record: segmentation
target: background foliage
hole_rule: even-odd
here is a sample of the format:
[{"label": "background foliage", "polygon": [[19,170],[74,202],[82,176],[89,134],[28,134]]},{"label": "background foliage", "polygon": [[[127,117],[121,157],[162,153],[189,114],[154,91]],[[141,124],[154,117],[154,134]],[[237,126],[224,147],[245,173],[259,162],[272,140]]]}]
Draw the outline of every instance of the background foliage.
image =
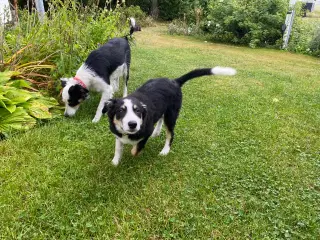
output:
[{"label": "background foliage", "polygon": [[[246,45],[252,47],[281,47],[283,34],[282,29],[289,6],[289,0],[206,0],[202,1],[196,0],[162,0],[158,1],[159,19],[171,21],[168,26],[168,30],[169,34],[191,35],[204,35],[209,39],[214,41],[239,44]],[[302,18],[303,13],[302,10],[304,5],[300,2],[295,5],[296,14],[290,42],[288,48],[291,51],[309,54],[316,56],[320,56],[320,22],[316,16],[309,20],[309,18]],[[147,13],[151,14],[152,0],[130,0],[125,3],[131,5],[138,5]],[[308,16],[316,15],[313,13],[306,13]]]},{"label": "background foliage", "polygon": [[212,34],[213,39],[218,40],[222,40],[226,42],[230,42],[250,45],[251,47],[260,46],[274,45],[278,39],[282,38],[281,28],[285,18],[288,4],[288,0],[223,0],[225,1],[217,0],[211,0],[209,4],[209,13],[207,17],[208,22],[206,28],[207,31]]},{"label": "background foliage", "polygon": [[[122,28],[123,26],[120,21],[120,12],[99,8],[93,5],[89,7],[84,7],[74,1],[70,0],[62,2],[58,0],[49,3],[45,18],[43,23],[38,22],[38,17],[35,11],[27,9],[20,11],[20,22],[15,26],[5,30],[3,46],[3,52],[4,56],[11,56],[22,48],[28,46],[16,61],[22,64],[32,61],[43,59],[53,62],[56,66],[55,70],[50,73],[56,79],[63,75],[73,75],[75,70],[78,68],[89,52],[112,37],[121,36],[128,32],[128,25],[126,25],[125,33]],[[52,90],[59,89],[55,85]]]},{"label": "background foliage", "polygon": [[318,10],[311,14],[307,14],[311,17],[305,18],[298,17],[303,15],[301,4],[297,4],[295,8],[296,12],[296,16],[294,20],[294,23],[288,48],[291,51],[308,54],[320,57],[320,11]]}]

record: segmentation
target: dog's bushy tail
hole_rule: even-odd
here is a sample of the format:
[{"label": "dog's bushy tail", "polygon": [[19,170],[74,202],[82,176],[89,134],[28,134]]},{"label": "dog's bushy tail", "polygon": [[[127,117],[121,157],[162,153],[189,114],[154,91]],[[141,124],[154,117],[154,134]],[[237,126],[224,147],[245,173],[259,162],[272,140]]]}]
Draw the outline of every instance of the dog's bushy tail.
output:
[{"label": "dog's bushy tail", "polygon": [[137,22],[135,20],[132,16],[130,19],[130,31],[129,36],[132,37],[132,34],[137,31],[141,31],[141,27],[135,23]]},{"label": "dog's bushy tail", "polygon": [[196,69],[174,80],[175,81],[178,83],[180,87],[184,85],[183,84],[192,79],[195,78],[203,76],[212,75],[222,75],[231,76],[236,74],[236,70],[234,68],[228,67],[222,67],[216,66],[218,67],[210,68]]}]

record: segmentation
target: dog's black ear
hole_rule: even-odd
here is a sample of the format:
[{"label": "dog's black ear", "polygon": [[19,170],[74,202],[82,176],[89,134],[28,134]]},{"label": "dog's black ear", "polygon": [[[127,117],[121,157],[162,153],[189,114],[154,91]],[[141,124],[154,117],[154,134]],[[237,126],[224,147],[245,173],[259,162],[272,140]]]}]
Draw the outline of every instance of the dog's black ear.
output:
[{"label": "dog's black ear", "polygon": [[60,78],[62,88],[63,86],[63,89],[66,85],[68,81],[68,79],[66,78]]},{"label": "dog's black ear", "polygon": [[116,99],[109,99],[105,104],[103,109],[102,112],[104,114],[108,112],[113,109],[114,109],[115,103],[116,103]]},{"label": "dog's black ear", "polygon": [[84,100],[88,98],[89,96],[89,90],[85,88],[84,88],[81,86],[80,90],[81,96]]}]

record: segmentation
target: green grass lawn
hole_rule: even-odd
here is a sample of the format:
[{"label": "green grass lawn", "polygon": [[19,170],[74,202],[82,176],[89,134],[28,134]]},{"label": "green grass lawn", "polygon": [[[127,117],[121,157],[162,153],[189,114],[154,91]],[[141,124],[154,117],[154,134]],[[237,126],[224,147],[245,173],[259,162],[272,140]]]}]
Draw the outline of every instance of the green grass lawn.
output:
[{"label": "green grass lawn", "polygon": [[0,239],[316,239],[320,238],[320,59],[274,50],[256,49],[208,43],[190,38],[165,35],[165,27],[145,28],[136,35],[136,43],[132,48],[132,63],[129,93],[148,79],[163,76],[174,78],[198,67],[230,66],[239,70],[235,77],[203,77],[187,83],[183,88],[183,105],[176,128],[176,137],[170,153],[164,157],[158,155],[164,145],[165,131],[158,138],[150,139],[141,155],[135,158],[130,155],[130,147],[126,146],[122,161],[116,169],[111,164],[114,152],[114,138],[108,129],[107,119],[103,118],[98,124],[91,124],[100,96],[95,96],[85,103],[74,118],[57,120],[0,143]]}]

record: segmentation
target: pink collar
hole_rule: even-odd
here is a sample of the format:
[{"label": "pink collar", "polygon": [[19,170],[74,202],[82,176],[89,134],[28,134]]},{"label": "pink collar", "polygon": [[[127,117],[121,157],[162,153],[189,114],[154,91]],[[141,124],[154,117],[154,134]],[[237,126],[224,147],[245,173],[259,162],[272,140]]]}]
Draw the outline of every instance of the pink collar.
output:
[{"label": "pink collar", "polygon": [[76,76],[72,78],[77,81],[83,88],[87,89],[87,87],[83,81],[79,78]]}]

